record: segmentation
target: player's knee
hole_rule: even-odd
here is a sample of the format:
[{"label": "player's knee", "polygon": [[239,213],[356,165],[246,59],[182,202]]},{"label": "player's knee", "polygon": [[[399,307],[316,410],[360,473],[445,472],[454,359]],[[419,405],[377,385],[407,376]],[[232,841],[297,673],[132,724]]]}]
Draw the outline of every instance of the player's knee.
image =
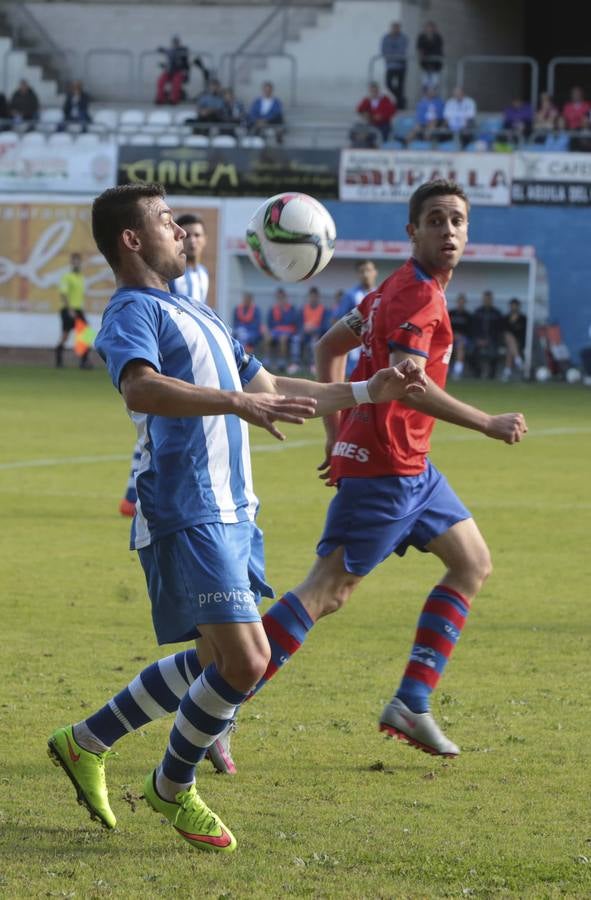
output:
[{"label": "player's knee", "polygon": [[250,648],[223,661],[220,666],[220,674],[232,687],[239,691],[246,692],[252,689],[264,675],[270,659],[270,649],[256,648]]},{"label": "player's knee", "polygon": [[492,573],[492,561],[490,552],[487,546],[483,543],[473,557],[472,564],[472,574],[475,584],[475,593],[479,590]]}]

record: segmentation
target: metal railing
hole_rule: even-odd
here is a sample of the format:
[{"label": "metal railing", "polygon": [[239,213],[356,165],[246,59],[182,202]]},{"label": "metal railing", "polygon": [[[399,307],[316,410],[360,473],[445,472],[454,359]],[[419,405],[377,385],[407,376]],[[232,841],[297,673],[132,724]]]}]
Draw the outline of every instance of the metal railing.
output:
[{"label": "metal railing", "polygon": [[290,68],[290,105],[296,105],[297,101],[297,61],[293,55],[281,52],[275,53],[271,53],[264,51],[259,52],[233,52],[222,55],[221,60],[220,70],[224,71],[225,64],[229,62],[228,86],[235,90],[236,88],[237,76],[236,69],[238,61],[242,58],[261,59],[269,59],[273,58],[284,59],[288,61]]},{"label": "metal railing", "polygon": [[533,110],[537,108],[538,103],[539,81],[539,66],[537,62],[533,57],[516,55],[503,56],[499,55],[469,55],[458,60],[456,70],[456,82],[457,86],[464,87],[465,70],[468,65],[481,65],[499,64],[505,66],[512,64],[529,66],[530,71],[530,77],[529,100]]},{"label": "metal railing", "polygon": [[[407,93],[409,81],[408,74],[410,68],[414,74],[415,71],[421,72],[421,61],[441,62],[441,68],[438,74],[441,87],[444,93],[449,93],[450,68],[445,57],[439,56],[420,57],[416,54],[409,54],[404,57],[399,57],[400,61],[406,62],[406,86],[405,93]],[[377,53],[371,57],[369,61],[367,78],[368,82],[376,81],[379,82],[384,80],[384,76],[387,69],[387,64],[385,58],[382,53]],[[380,62],[383,70],[382,78],[380,79],[375,73]]]},{"label": "metal railing", "polygon": [[550,60],[547,69],[547,91],[553,97],[555,89],[556,69],[558,66],[571,65],[587,65],[591,67],[591,56],[581,57],[555,57]]},{"label": "metal railing", "polygon": [[[60,79],[59,88],[63,87],[64,83],[72,78],[72,73],[60,47],[36,18],[25,3],[10,2],[3,5],[10,25],[12,40],[16,50],[28,31],[34,40],[36,46],[25,48],[23,52],[30,52],[45,53],[50,59],[59,72]],[[3,83],[6,85],[6,78]]]}]

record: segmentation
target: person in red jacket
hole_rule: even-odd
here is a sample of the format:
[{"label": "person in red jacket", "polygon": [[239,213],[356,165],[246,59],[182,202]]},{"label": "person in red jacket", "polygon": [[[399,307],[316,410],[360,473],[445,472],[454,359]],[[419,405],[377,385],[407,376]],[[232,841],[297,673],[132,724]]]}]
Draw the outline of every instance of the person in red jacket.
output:
[{"label": "person in red jacket", "polygon": [[367,114],[369,117],[369,122],[380,131],[383,141],[388,140],[390,133],[392,120],[397,110],[397,107],[391,98],[385,94],[380,93],[378,82],[370,82],[368,90],[368,95],[361,100],[357,107],[357,111],[360,115]]},{"label": "person in red jacket", "polygon": [[570,101],[565,104],[562,111],[562,116],[564,121],[564,125],[567,130],[577,130],[583,128],[589,124],[589,115],[591,111],[591,103],[585,99],[584,90],[580,87],[576,86],[571,89],[570,96]]}]

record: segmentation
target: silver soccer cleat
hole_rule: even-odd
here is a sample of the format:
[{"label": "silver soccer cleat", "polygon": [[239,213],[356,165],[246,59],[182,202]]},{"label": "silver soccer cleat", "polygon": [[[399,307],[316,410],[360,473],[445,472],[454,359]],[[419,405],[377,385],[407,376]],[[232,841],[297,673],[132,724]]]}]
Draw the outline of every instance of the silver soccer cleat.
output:
[{"label": "silver soccer cleat", "polygon": [[222,774],[233,775],[237,773],[237,769],[231,754],[231,735],[235,732],[237,727],[236,722],[233,720],[228,723],[226,728],[208,749],[206,755],[218,773]]},{"label": "silver soccer cleat", "polygon": [[460,749],[442,733],[430,712],[424,713],[413,713],[399,698],[394,697],[390,703],[385,706],[380,719],[379,730],[388,734],[393,738],[404,741],[410,745],[430,754],[451,757],[459,755]]}]

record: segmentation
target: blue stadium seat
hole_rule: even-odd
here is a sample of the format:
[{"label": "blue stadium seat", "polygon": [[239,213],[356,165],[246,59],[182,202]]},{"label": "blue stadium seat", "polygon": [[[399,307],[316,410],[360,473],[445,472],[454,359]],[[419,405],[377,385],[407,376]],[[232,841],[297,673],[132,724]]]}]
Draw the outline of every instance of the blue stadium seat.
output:
[{"label": "blue stadium seat", "polygon": [[396,150],[405,148],[405,144],[400,140],[395,139],[391,139],[382,143],[380,149],[396,149]]},{"label": "blue stadium seat", "polygon": [[393,134],[395,138],[404,141],[407,136],[416,124],[416,119],[414,113],[398,113],[395,117],[393,123]]},{"label": "blue stadium seat", "polygon": [[435,149],[440,151],[453,152],[461,149],[455,139],[451,139],[444,141],[440,142],[435,145]]},{"label": "blue stadium seat", "polygon": [[494,114],[492,115],[483,116],[478,123],[478,136],[485,140],[491,140],[502,130],[503,122],[503,114]]},{"label": "blue stadium seat", "polygon": [[418,140],[413,140],[407,145],[407,149],[412,150],[429,150],[433,149],[433,145],[430,141]]}]

